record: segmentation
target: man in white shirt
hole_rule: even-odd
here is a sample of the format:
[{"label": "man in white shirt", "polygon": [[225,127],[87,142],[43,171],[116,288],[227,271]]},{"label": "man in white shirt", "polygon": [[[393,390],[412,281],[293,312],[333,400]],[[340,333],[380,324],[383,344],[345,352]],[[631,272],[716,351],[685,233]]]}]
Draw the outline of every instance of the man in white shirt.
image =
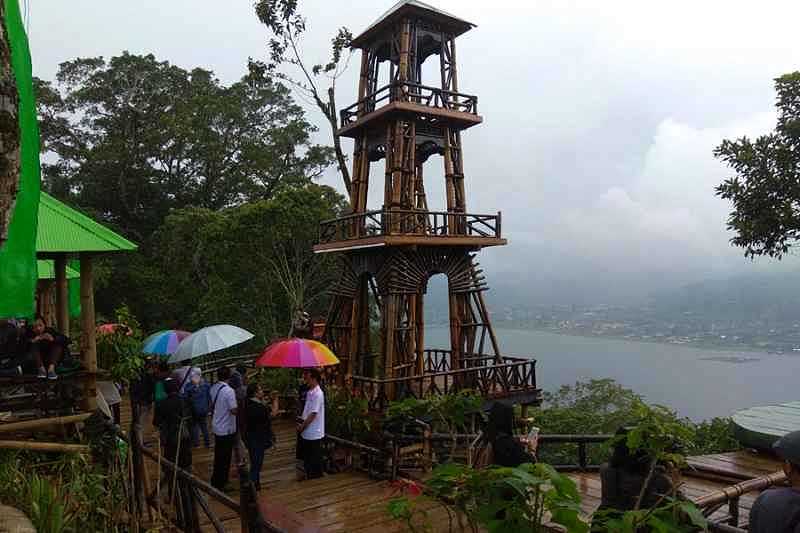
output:
[{"label": "man in white shirt", "polygon": [[325,405],[324,394],[319,385],[320,377],[320,371],[312,368],[304,371],[303,377],[309,388],[307,393],[301,421],[297,426],[297,431],[300,435],[300,443],[307,479],[313,479],[323,476],[322,440],[324,436],[325,414]]},{"label": "man in white shirt", "polygon": [[223,491],[228,482],[232,451],[237,439],[237,426],[236,422],[237,408],[237,402],[234,389],[227,382],[231,376],[231,370],[227,367],[220,367],[217,372],[218,381],[210,389],[212,420],[212,430],[215,442],[213,472],[211,479],[211,486]]}]

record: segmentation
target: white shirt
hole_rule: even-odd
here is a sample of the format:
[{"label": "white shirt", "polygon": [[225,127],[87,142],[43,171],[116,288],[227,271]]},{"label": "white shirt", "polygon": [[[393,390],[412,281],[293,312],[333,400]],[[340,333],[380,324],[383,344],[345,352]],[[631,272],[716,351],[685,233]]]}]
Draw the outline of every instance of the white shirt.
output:
[{"label": "white shirt", "polygon": [[325,408],[324,393],[318,384],[314,389],[308,391],[306,397],[305,405],[303,410],[302,417],[305,421],[311,413],[317,413],[314,419],[301,434],[301,437],[306,440],[318,440],[324,438],[324,430]]},{"label": "white shirt", "polygon": [[237,408],[237,403],[234,389],[224,382],[218,382],[213,385],[210,390],[210,394],[211,400],[214,406],[212,420],[212,431],[215,435],[224,436],[235,433],[237,429],[236,424],[236,416],[230,411]]}]

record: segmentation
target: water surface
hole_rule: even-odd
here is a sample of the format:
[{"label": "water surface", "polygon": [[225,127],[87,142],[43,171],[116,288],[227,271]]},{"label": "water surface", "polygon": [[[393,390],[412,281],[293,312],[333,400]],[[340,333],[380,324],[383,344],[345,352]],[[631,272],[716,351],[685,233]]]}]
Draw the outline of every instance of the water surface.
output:
[{"label": "water surface", "polygon": [[[641,342],[595,337],[584,337],[529,330],[496,329],[503,354],[524,356],[531,355],[537,359],[537,381],[544,390],[554,390],[561,385],[594,378],[611,378],[645,397],[646,401],[666,405],[693,419],[702,419],[717,416],[728,416],[736,410],[753,406],[800,400],[800,353],[778,354],[708,350],[679,345]],[[426,329],[426,344],[430,347],[443,347],[449,344],[448,328],[432,326]]]}]

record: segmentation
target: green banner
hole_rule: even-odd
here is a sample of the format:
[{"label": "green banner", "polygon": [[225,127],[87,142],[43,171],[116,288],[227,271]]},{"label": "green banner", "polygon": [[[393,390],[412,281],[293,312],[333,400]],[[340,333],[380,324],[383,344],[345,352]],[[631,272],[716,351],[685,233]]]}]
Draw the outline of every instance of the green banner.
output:
[{"label": "green banner", "polygon": [[38,277],[36,259],[36,237],[40,188],[39,135],[33,89],[30,51],[17,0],[3,0],[5,7],[5,26],[11,50],[11,58],[19,96],[20,156],[21,161],[19,190],[9,228],[8,239],[0,251],[0,317],[31,317],[35,311],[35,291]]}]

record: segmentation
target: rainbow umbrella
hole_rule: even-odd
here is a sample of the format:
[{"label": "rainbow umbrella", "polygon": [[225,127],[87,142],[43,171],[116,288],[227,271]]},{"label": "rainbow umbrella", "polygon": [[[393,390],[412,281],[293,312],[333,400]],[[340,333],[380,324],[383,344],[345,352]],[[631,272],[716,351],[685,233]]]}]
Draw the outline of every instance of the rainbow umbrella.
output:
[{"label": "rainbow umbrella", "polygon": [[324,344],[310,339],[292,338],[278,341],[265,348],[260,357],[256,360],[255,365],[262,367],[305,368],[327,366],[338,364],[339,360]]},{"label": "rainbow umbrella", "polygon": [[189,336],[190,332],[179,330],[162,330],[147,337],[143,342],[142,352],[150,354],[165,355],[173,354],[177,349],[182,340]]}]

